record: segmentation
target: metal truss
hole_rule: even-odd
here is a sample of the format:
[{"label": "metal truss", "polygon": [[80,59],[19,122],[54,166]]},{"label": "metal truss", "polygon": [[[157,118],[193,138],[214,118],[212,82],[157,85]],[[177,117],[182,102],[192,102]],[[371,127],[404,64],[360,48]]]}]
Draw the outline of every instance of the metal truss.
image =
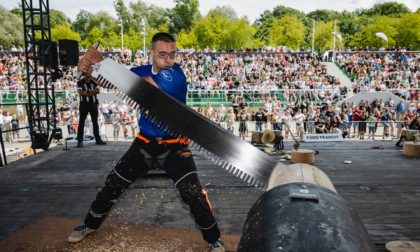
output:
[{"label": "metal truss", "polygon": [[54,86],[51,82],[51,76],[49,50],[58,50],[55,48],[51,47],[51,34],[50,25],[49,4],[49,0],[41,0],[37,1],[29,0],[22,0],[22,11],[24,31],[26,66],[28,89],[28,117],[31,139],[33,148],[41,148],[47,150],[53,137],[56,134],[57,112],[56,112]]}]

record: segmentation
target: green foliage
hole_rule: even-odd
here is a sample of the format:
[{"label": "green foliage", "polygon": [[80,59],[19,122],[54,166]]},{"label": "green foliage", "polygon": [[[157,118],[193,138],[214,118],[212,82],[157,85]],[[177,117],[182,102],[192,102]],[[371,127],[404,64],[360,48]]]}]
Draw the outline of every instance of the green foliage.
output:
[{"label": "green foliage", "polygon": [[261,14],[259,19],[255,20],[258,27],[257,31],[255,35],[256,37],[260,37],[262,41],[268,42],[269,31],[272,26],[273,22],[280,19],[285,16],[291,16],[296,18],[302,21],[304,25],[308,27],[312,24],[311,21],[312,19],[307,17],[304,13],[296,9],[280,5],[276,6],[272,12],[267,10],[262,14]]},{"label": "green foliage", "polygon": [[4,8],[4,7],[0,5],[0,45],[2,45],[9,48],[13,45],[24,45],[24,36],[22,27],[23,19],[17,15],[12,13]]},{"label": "green foliage", "polygon": [[316,15],[316,20],[322,21],[325,22],[334,21],[334,15],[335,15],[339,14],[335,11],[329,10],[316,10],[311,12],[306,16],[311,19],[313,18],[313,15]]},{"label": "green foliage", "polygon": [[207,15],[209,15],[213,17],[213,18],[218,14],[230,20],[232,20],[237,19],[237,15],[234,9],[229,5],[227,6],[217,6],[210,10]]},{"label": "green foliage", "polygon": [[[334,47],[334,38],[332,34],[334,31],[334,21],[324,22],[318,21],[316,22],[315,35],[315,43],[314,50],[317,51],[319,50],[324,51]],[[342,35],[342,43],[340,43],[340,41],[337,36],[336,38],[336,42],[335,47],[338,48],[342,47],[344,44],[345,40]],[[340,24],[337,20],[337,27],[336,32],[340,34],[339,26]],[[310,34],[310,42],[311,40],[310,46],[312,46],[312,31]]]},{"label": "green foliage", "polygon": [[[102,37],[103,39],[104,32],[97,27],[93,27],[88,34],[88,35],[81,45],[86,48],[90,46],[90,45],[94,45],[96,41],[100,41],[102,45],[103,42]],[[110,34],[108,33],[106,36],[107,36]]]},{"label": "green foliage", "polygon": [[66,26],[71,25],[71,20],[62,12],[57,10],[51,9],[50,10],[50,27],[53,28],[59,26]]},{"label": "green foliage", "polygon": [[420,12],[415,13],[408,13],[403,16],[396,24],[397,27],[396,45],[404,47],[408,47],[411,46],[418,49],[420,48],[420,33],[419,29],[420,25]]},{"label": "green foliage", "polygon": [[[403,4],[392,2],[376,4],[370,9],[358,9],[354,12],[344,11],[340,13],[329,10],[316,10],[306,14],[298,10],[280,5],[271,10],[265,10],[251,26],[246,17],[238,18],[234,8],[221,5],[215,7],[203,18],[198,10],[199,0],[175,0],[175,7],[171,9],[148,4],[141,0],[137,0],[125,5],[124,0],[113,0],[115,10],[118,17],[122,17],[124,32],[124,45],[131,48],[143,48],[143,29],[146,30],[146,46],[150,48],[150,42],[153,35],[160,31],[170,32],[177,40],[177,45],[184,48],[197,47],[204,48],[208,46],[212,48],[229,50],[230,48],[251,47],[259,48],[265,45],[277,46],[282,45],[289,46],[293,49],[304,46],[312,46],[313,15],[317,15],[315,33],[315,49],[325,50],[333,46],[334,15],[337,15],[337,30],[341,33],[343,44],[336,40],[336,47],[362,46],[377,47],[386,46],[386,42],[374,34],[381,31],[388,36],[390,46],[412,47],[420,50],[420,9],[413,13]],[[79,40],[81,46],[89,46],[99,39],[103,47],[121,47],[121,37],[120,18],[115,18],[103,11],[99,11],[94,14],[84,10],[79,12],[75,21],[70,25],[70,21],[63,12],[50,9],[50,16],[52,39],[69,38]],[[0,44],[10,48],[12,44],[24,44],[23,37],[22,20],[20,8],[15,8],[9,12],[0,5]],[[40,38],[40,32],[35,32],[36,38]],[[141,25],[143,17],[145,21],[145,28]],[[35,19],[36,25],[41,21]]]},{"label": "green foliage", "polygon": [[120,27],[117,25],[120,23],[118,19],[117,21],[106,12],[104,11],[100,11],[92,15],[86,24],[86,31],[89,35],[91,33],[92,29],[96,28],[102,31],[105,36],[106,36],[111,32],[113,31],[117,33],[120,32]]},{"label": "green foliage", "polygon": [[306,32],[306,28],[302,21],[297,18],[292,16],[287,15],[279,19],[275,19],[272,24],[268,31],[269,33],[268,38],[268,44],[275,47],[284,46],[291,47],[292,49],[299,48],[304,40],[304,37]]},{"label": "green foliage", "polygon": [[354,37],[350,45],[360,47],[360,46],[364,47],[366,46],[379,48],[382,46],[387,47],[387,42],[383,39],[376,36],[376,33],[381,32],[385,34],[388,38],[388,43],[390,47],[396,45],[395,40],[398,33],[396,26],[397,22],[395,18],[387,16],[376,16],[373,23],[363,27],[362,31],[355,33]]},{"label": "green foliage", "polygon": [[146,28],[157,29],[162,25],[172,25],[172,21],[169,17],[170,13],[170,10],[153,5],[148,6],[140,0],[135,3],[130,1],[129,7],[132,14],[131,18],[132,20],[132,25],[129,27],[138,32],[142,31],[143,29],[141,25],[142,19],[144,17],[145,21]]},{"label": "green foliage", "polygon": [[391,15],[400,16],[407,13],[411,12],[406,5],[402,3],[392,2],[387,2],[380,4],[376,4],[369,10],[369,14],[373,16],[376,15]]},{"label": "green foliage", "polygon": [[[238,19],[229,20],[228,18],[217,13],[214,13],[200,19],[196,20],[196,24],[192,32],[188,33],[184,30],[181,34],[182,38],[181,44],[178,46],[185,47],[190,47],[193,41],[197,41],[195,45],[201,48],[211,47],[227,49],[234,48],[238,49],[241,47],[252,45],[252,39],[256,29],[247,22],[245,17]],[[185,38],[186,34],[191,34],[193,38]]]},{"label": "green foliage", "polygon": [[198,42],[197,37],[195,34],[195,30],[194,29],[190,32],[188,33],[183,29],[178,35],[177,43],[177,47],[184,48],[189,48],[197,46]]},{"label": "green foliage", "polygon": [[113,30],[106,35],[106,36],[101,39],[101,45],[106,48],[110,48],[112,47],[114,48],[121,47],[121,38],[120,34],[116,34]]},{"label": "green foliage", "polygon": [[71,27],[75,32],[79,33],[82,40],[85,40],[86,36],[87,38],[88,33],[86,29],[87,24],[92,15],[92,13],[88,11],[81,9],[77,15],[76,20],[72,23]]},{"label": "green foliage", "polygon": [[193,27],[195,18],[199,17],[200,14],[198,9],[199,5],[199,4],[198,0],[175,0],[176,5],[172,10],[172,18],[173,22],[172,33],[177,33],[183,29],[189,32]]},{"label": "green foliage", "polygon": [[339,22],[338,23],[339,30],[341,31],[345,46],[349,46],[349,42],[352,40],[352,36],[357,32],[359,32],[362,30],[362,26],[360,23],[360,18],[353,13],[347,11],[343,11],[338,17]]},{"label": "green foliage", "polygon": [[76,40],[80,42],[81,39],[80,34],[72,30],[71,30],[69,25],[59,25],[51,29],[51,36],[52,40],[54,40],[58,42],[61,39],[65,39]]}]

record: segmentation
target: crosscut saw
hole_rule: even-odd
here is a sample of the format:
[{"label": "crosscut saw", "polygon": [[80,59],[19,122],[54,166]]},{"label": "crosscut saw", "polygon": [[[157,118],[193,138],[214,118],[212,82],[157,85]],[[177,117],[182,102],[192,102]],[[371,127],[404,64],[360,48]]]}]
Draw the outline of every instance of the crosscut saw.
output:
[{"label": "crosscut saw", "polygon": [[247,182],[253,185],[263,187],[268,184],[271,173],[276,166],[279,165],[278,161],[246,142],[237,137],[172,97],[121,65],[109,58],[93,65],[92,77],[96,79],[103,87],[108,88],[117,89],[119,97],[139,110],[142,116],[151,121],[154,125],[163,130],[170,133],[174,138],[186,137],[191,139],[190,148],[201,152],[207,158],[212,160],[226,170]]}]

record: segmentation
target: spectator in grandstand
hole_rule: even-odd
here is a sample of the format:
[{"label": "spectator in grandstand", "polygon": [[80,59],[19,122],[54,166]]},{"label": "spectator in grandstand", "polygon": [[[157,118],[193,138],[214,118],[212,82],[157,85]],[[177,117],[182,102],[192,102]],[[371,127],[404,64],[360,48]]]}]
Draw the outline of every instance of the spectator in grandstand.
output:
[{"label": "spectator in grandstand", "polygon": [[286,124],[287,126],[283,127],[285,128],[285,139],[288,139],[289,131],[290,128],[291,130],[291,122],[292,118],[289,110],[286,110],[283,116],[282,117],[282,124]]},{"label": "spectator in grandstand", "polygon": [[17,119],[22,122],[23,122],[23,105],[19,103],[23,103],[21,102],[23,101],[18,98],[16,102],[17,103],[16,107],[17,113]]},{"label": "spectator in grandstand", "polygon": [[380,114],[381,122],[384,128],[383,135],[383,139],[388,138],[389,134],[389,130],[390,124],[389,125],[390,116],[387,108],[382,108]]},{"label": "spectator in grandstand", "polygon": [[323,121],[323,117],[321,116],[319,116],[318,119],[315,124],[316,133],[327,133],[327,130],[325,126],[325,122]]},{"label": "spectator in grandstand", "polygon": [[314,134],[315,132],[315,122],[317,117],[315,109],[311,108],[310,107],[309,112],[307,117],[308,129],[308,133],[310,134]]},{"label": "spectator in grandstand", "polygon": [[109,106],[109,114],[110,116],[114,114],[114,110],[115,112],[117,109],[117,114],[118,112],[117,107],[115,101],[110,101]]},{"label": "spectator in grandstand", "polygon": [[16,114],[14,114],[13,113],[11,122],[12,128],[12,133],[13,137],[12,142],[16,141],[15,140],[15,135],[17,135],[18,142],[19,140],[19,120],[17,118]]},{"label": "spectator in grandstand", "polygon": [[[352,125],[354,129],[354,133],[353,138],[360,137],[360,129],[359,125],[360,117],[362,113],[362,109],[361,111],[358,107],[353,111],[352,118]],[[357,130],[357,134],[356,136],[356,132]]]},{"label": "spectator in grandstand", "polygon": [[226,118],[225,119],[226,115],[226,109],[222,103],[221,103],[217,111],[218,111],[219,119],[220,122],[224,122]]},{"label": "spectator in grandstand", "polygon": [[120,129],[120,115],[119,115],[117,110],[113,110],[113,114],[111,116],[111,123],[113,126],[113,134],[115,142],[117,140],[118,140]]},{"label": "spectator in grandstand", "polygon": [[233,134],[234,134],[235,122],[235,116],[234,112],[232,108],[229,108],[227,115],[226,124],[227,122],[227,130]]},{"label": "spectator in grandstand", "polygon": [[131,114],[130,117],[130,124],[132,133],[132,137],[135,138],[137,133],[136,133],[138,126],[138,121],[135,114]]},{"label": "spectator in grandstand", "polygon": [[104,102],[100,104],[101,108],[102,114],[105,120],[104,123],[107,124],[109,123],[109,115],[110,117],[109,110],[109,103],[108,105],[107,100],[104,100]]},{"label": "spectator in grandstand", "polygon": [[6,111],[3,113],[4,129],[6,132],[7,130],[6,135],[6,142],[8,142],[12,143],[13,141],[11,137],[11,134],[10,130],[12,129],[12,123],[11,125],[12,117],[11,115],[10,117],[10,113],[9,111]]},{"label": "spectator in grandstand", "polygon": [[367,120],[369,116],[367,111],[366,108],[367,107],[363,107],[361,114],[360,112],[359,121],[359,137],[361,140],[364,139],[364,136],[366,132],[367,124]]},{"label": "spectator in grandstand", "polygon": [[298,109],[298,110],[294,116],[293,118],[296,123],[296,128],[297,136],[301,137],[302,138],[304,133],[304,129],[303,124],[305,119],[305,115],[301,113],[301,109]]},{"label": "spectator in grandstand", "polygon": [[127,112],[128,111],[124,111],[120,118],[120,122],[123,128],[123,131],[125,139],[127,140],[128,136],[128,131],[131,126],[131,122],[130,117]]},{"label": "spectator in grandstand", "polygon": [[249,112],[245,109],[242,109],[240,113],[238,115],[238,119],[240,123],[239,128],[239,137],[244,138],[246,130],[247,130],[247,121],[248,121],[250,116]]},{"label": "spectator in grandstand", "polygon": [[76,133],[78,126],[78,120],[74,113],[71,113],[70,116],[66,122],[67,127],[68,131],[68,134],[76,134]]},{"label": "spectator in grandstand", "polygon": [[375,122],[376,120],[373,114],[370,114],[367,121],[367,126],[369,129],[368,138],[370,139],[372,135],[372,137],[373,141],[374,140],[375,128],[376,122]]},{"label": "spectator in grandstand", "polygon": [[99,133],[101,136],[104,135],[106,135],[105,123],[105,119],[103,115],[99,109],[98,111],[98,119]]},{"label": "spectator in grandstand", "polygon": [[262,131],[262,127],[264,119],[264,113],[263,108],[258,108],[258,110],[253,112],[252,115],[252,119],[253,117],[256,122],[256,131]]}]

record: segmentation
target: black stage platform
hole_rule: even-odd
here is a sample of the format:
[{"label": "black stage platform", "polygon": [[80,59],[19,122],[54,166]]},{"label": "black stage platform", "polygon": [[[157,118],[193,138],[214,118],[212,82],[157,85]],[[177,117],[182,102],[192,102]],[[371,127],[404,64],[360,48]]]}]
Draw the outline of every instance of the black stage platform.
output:
[{"label": "black stage platform", "polygon": [[[396,240],[411,240],[420,241],[420,164],[418,159],[404,156],[391,141],[347,141],[332,143],[302,143],[300,147],[320,151],[315,157],[315,166],[325,171],[334,184],[339,194],[347,200],[360,216],[377,247],[383,250],[385,242]],[[70,145],[71,150],[64,151],[62,146],[55,147],[46,152],[40,153],[12,163],[0,169],[0,239],[44,217],[50,216],[54,217],[83,218],[98,190],[102,185],[107,175],[129,146],[131,142],[108,142],[107,146],[86,145],[82,149]],[[115,221],[196,230],[195,225],[187,207],[183,204],[171,180],[163,175],[154,174],[138,180],[124,193],[110,214],[108,220]],[[209,197],[223,233],[240,235],[248,211],[263,190],[250,186],[199,155],[195,158],[202,184],[206,186]],[[294,142],[285,142],[285,150],[291,150]],[[370,149],[374,145],[383,145],[385,149]],[[351,160],[353,164],[344,164],[344,160]]]}]

